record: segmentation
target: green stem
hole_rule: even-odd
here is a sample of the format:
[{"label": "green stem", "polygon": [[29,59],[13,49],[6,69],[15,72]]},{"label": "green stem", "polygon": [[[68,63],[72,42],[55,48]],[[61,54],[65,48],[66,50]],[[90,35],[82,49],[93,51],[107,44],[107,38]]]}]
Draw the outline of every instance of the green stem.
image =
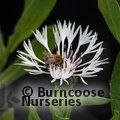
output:
[{"label": "green stem", "polygon": [[[71,108],[70,106],[53,106],[49,109],[51,110],[53,120],[70,120]],[[70,84],[66,86],[60,86],[57,82],[55,85],[55,90],[66,90],[66,91],[70,89],[74,89],[73,88],[76,83],[76,78],[72,77],[69,79]],[[69,99],[68,97],[67,99]],[[59,100],[59,97],[58,98]]]}]

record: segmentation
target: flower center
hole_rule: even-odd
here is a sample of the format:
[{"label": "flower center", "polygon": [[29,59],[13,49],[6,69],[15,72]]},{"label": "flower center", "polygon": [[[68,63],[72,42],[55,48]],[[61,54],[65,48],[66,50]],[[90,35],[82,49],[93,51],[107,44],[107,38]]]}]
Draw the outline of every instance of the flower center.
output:
[{"label": "flower center", "polygon": [[59,55],[58,54],[54,54],[46,53],[44,59],[44,61],[47,67],[48,66],[51,64],[55,65],[56,66],[62,66],[63,62],[63,58]]}]

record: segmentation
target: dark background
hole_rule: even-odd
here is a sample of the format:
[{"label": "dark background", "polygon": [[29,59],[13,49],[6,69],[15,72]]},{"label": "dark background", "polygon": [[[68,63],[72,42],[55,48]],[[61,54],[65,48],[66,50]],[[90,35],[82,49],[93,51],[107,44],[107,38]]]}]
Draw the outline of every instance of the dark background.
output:
[{"label": "dark background", "polygon": [[[104,66],[104,71],[101,72],[103,73],[99,73],[99,77],[97,78],[97,82],[95,78],[91,81],[87,81],[89,85],[90,84],[94,85],[96,84],[97,86],[100,85],[106,89],[107,95],[108,97],[109,95],[109,83],[113,67],[119,48],[118,43],[110,32],[106,24],[102,15],[98,9],[97,2],[97,0],[57,0],[57,4],[56,5],[47,19],[43,24],[43,27],[46,23],[47,25],[56,23],[56,20],[61,20],[61,21],[65,20],[69,21],[76,21],[76,25],[77,25],[81,24],[84,29],[87,25],[90,25],[90,29],[97,32],[99,36],[100,37],[98,37],[100,41],[104,41],[104,47],[107,48],[104,53],[103,58],[108,57],[110,62],[108,66]],[[13,29],[21,14],[24,7],[24,1],[22,0],[10,0],[12,1],[5,0],[1,0],[0,3],[0,25],[4,38],[5,45],[7,44],[8,36],[12,34],[13,33]],[[107,105],[95,106],[91,106],[77,109],[73,107],[71,118],[71,120],[109,120],[111,117],[111,113],[110,104],[105,104]],[[17,81],[13,83],[10,87],[13,91],[14,90],[19,87],[19,84],[24,84],[26,77],[29,79],[39,79],[38,75],[37,77],[33,76],[27,75]],[[28,112],[27,110],[21,112],[20,110],[16,109],[15,114],[15,120],[25,120]],[[44,111],[40,110],[40,114],[42,119],[45,120],[51,120],[51,115],[49,111],[49,110]],[[16,57],[16,53],[15,53],[10,56],[8,64],[10,64]],[[43,81],[41,82],[45,82],[47,81]],[[36,84],[38,84],[37,81]],[[82,108],[82,113],[81,111]]]}]

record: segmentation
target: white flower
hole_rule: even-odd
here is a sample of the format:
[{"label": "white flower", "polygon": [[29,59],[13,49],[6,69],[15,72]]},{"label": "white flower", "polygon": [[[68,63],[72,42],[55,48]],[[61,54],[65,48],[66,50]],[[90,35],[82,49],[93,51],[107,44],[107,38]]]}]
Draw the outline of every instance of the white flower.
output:
[{"label": "white flower", "polygon": [[[84,78],[89,77],[93,77],[97,76],[97,73],[104,69],[99,65],[101,65],[106,64],[108,59],[109,58],[103,59],[101,61],[100,56],[103,52],[103,48],[102,46],[103,42],[97,42],[97,33],[92,34],[94,33],[92,31],[88,32],[89,27],[88,25],[84,32],[81,26],[78,26],[77,30],[76,28],[75,30],[75,23],[68,22],[70,23],[67,24],[65,20],[63,24],[63,26],[59,20],[53,29],[53,32],[56,44],[56,54],[53,54],[50,49],[48,44],[47,31],[47,27],[45,26],[42,31],[43,32],[39,32],[37,29],[36,32],[33,32],[36,38],[39,42],[41,44],[45,47],[49,54],[47,55],[50,55],[46,58],[51,61],[45,62],[47,61],[43,60],[39,59],[35,54],[31,44],[30,40],[28,40],[28,44],[24,41],[23,46],[26,51],[27,52],[18,51],[18,57],[23,60],[22,61],[22,62],[18,64],[29,67],[33,67],[29,69],[24,69],[27,71],[31,74],[50,74],[53,79],[51,83],[55,82],[56,80],[60,80],[60,85],[62,85],[65,81],[68,85],[69,83],[68,78],[72,77],[70,76],[80,77],[83,83],[87,85]],[[57,61],[54,55],[57,55],[61,61],[61,63],[56,63]],[[86,56],[90,55],[88,54],[92,54],[88,61],[87,59],[86,61]],[[81,48],[83,47],[87,48],[84,50]],[[74,47],[75,43],[78,45]]]}]

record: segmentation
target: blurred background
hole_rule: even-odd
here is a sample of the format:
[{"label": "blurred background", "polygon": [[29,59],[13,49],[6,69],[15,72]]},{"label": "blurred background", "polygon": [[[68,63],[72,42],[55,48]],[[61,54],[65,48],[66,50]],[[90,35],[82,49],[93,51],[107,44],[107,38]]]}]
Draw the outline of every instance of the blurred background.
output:
[{"label": "blurred background", "polygon": [[[104,45],[103,43],[104,48],[106,48],[104,52],[102,57],[104,58],[108,57],[110,62],[109,64],[104,66],[104,71],[100,72],[97,78],[94,78],[90,80],[87,80],[88,85],[89,83],[89,88],[104,89],[106,93],[106,96],[109,97],[109,83],[111,76],[111,75],[118,50],[119,50],[118,43],[110,32],[104,20],[102,15],[98,9],[97,0],[57,0],[57,2],[55,6],[47,18],[42,25],[42,26],[47,25],[51,25],[56,23],[56,19],[61,21],[65,20],[74,22],[75,20],[77,26],[81,24],[84,29],[88,25],[90,25],[90,29],[97,32],[99,41],[104,41]],[[24,1],[22,0],[10,0],[12,1],[5,0],[1,0],[0,3],[0,24],[1,30],[3,34],[5,46],[6,44],[9,36],[13,33],[13,29],[17,22],[20,17],[24,7]],[[109,120],[111,117],[111,111],[110,104],[105,104],[107,105],[93,106],[85,107],[73,108],[71,116],[71,120]],[[11,84],[7,89],[16,92],[13,94],[17,95],[17,91],[19,91],[20,87],[25,84],[32,84],[36,85],[37,84],[44,85],[45,87],[52,88],[52,87],[51,83],[46,79],[51,79],[47,76],[44,76],[44,80],[42,75],[38,76],[33,76],[26,74],[26,75],[22,77],[16,81]],[[21,110],[16,107],[15,106],[16,111],[15,112],[15,120],[26,120],[28,112],[26,108],[26,110]],[[52,119],[48,108],[43,110],[39,109],[39,113],[41,117],[42,120],[50,120]],[[12,53],[14,54],[11,54],[5,68],[16,58],[16,52]],[[82,85],[81,81],[76,87],[82,87],[87,88],[86,86]],[[21,44],[17,49],[22,48]]]}]

